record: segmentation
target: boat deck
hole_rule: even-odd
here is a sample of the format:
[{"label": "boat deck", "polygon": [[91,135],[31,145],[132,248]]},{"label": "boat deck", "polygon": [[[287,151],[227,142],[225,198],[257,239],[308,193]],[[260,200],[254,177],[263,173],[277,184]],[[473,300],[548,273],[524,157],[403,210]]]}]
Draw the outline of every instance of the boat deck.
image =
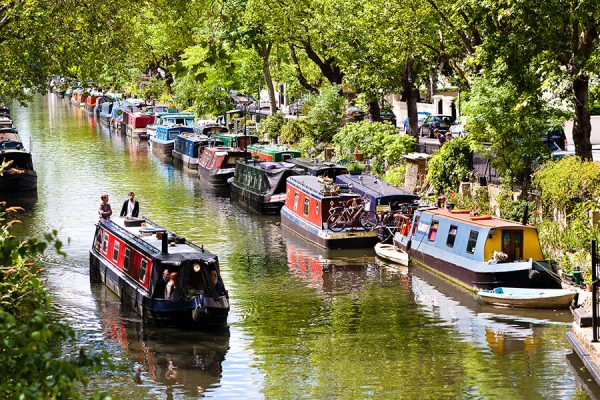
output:
[{"label": "boat deck", "polygon": [[[155,252],[161,252],[162,240],[157,238],[156,233],[144,232],[140,232],[140,230],[146,230],[150,229],[165,230],[169,234],[173,234],[172,232],[148,220],[145,221],[145,226],[125,226],[125,218],[118,217],[110,220],[119,228],[131,236],[135,237],[135,241],[139,243],[139,241],[144,242],[146,246],[148,246]],[[168,250],[170,254],[195,252],[202,251],[197,246],[189,242],[184,243],[171,243]]]}]

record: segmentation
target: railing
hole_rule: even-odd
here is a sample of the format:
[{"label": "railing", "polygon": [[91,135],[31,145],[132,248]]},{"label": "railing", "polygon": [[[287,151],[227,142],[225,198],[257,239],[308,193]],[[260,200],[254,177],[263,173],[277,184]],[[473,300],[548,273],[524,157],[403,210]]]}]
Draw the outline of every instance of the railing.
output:
[{"label": "railing", "polygon": [[118,232],[127,238],[133,240],[137,244],[143,248],[145,248],[148,252],[161,253],[161,250],[157,248],[120,226],[114,222],[109,220],[102,221],[110,225],[111,229]]},{"label": "railing", "polygon": [[591,267],[592,283],[592,334],[593,332],[592,342],[598,342],[599,331],[598,326],[599,321],[597,299],[598,301],[598,269],[599,265],[598,260],[597,243],[594,239],[591,246],[591,253],[592,263]]}]

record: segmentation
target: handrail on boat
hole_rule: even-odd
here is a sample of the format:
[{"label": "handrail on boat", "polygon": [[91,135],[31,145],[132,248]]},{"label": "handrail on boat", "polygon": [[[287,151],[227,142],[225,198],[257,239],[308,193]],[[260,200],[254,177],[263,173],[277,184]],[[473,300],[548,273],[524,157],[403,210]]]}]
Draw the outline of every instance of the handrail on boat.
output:
[{"label": "handrail on boat", "polygon": [[[166,228],[165,228],[146,217],[142,217],[146,222],[153,225],[157,228],[162,229],[167,232],[167,235],[170,234],[177,236],[179,236],[178,235],[171,231]],[[198,245],[186,239],[185,240],[185,244],[203,253],[205,252],[204,247],[203,245]]]},{"label": "handrail on boat", "polygon": [[127,237],[132,239],[136,243],[150,251],[150,252],[161,253],[161,250],[140,238],[131,232],[130,232],[116,223],[110,220],[104,220],[103,223],[109,223],[114,229]]}]

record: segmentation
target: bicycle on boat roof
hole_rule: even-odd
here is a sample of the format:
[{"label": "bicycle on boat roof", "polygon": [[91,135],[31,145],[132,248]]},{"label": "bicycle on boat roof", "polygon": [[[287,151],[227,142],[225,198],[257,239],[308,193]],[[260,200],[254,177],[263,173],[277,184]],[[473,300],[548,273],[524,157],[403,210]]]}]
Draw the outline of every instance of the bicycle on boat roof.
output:
[{"label": "bicycle on boat roof", "polygon": [[345,202],[343,206],[335,207],[329,210],[330,215],[327,221],[327,225],[330,230],[334,232],[342,231],[345,228],[356,229],[359,222],[362,228],[368,231],[371,231],[377,227],[379,223],[376,212],[365,210],[366,199],[353,198]]}]

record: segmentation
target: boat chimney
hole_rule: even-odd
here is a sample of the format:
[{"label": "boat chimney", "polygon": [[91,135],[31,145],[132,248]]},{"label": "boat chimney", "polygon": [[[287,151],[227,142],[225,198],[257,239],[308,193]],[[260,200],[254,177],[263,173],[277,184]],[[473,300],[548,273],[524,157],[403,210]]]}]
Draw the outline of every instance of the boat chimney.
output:
[{"label": "boat chimney", "polygon": [[162,235],[162,240],[161,242],[162,246],[161,253],[164,254],[168,254],[168,234],[165,230]]}]

